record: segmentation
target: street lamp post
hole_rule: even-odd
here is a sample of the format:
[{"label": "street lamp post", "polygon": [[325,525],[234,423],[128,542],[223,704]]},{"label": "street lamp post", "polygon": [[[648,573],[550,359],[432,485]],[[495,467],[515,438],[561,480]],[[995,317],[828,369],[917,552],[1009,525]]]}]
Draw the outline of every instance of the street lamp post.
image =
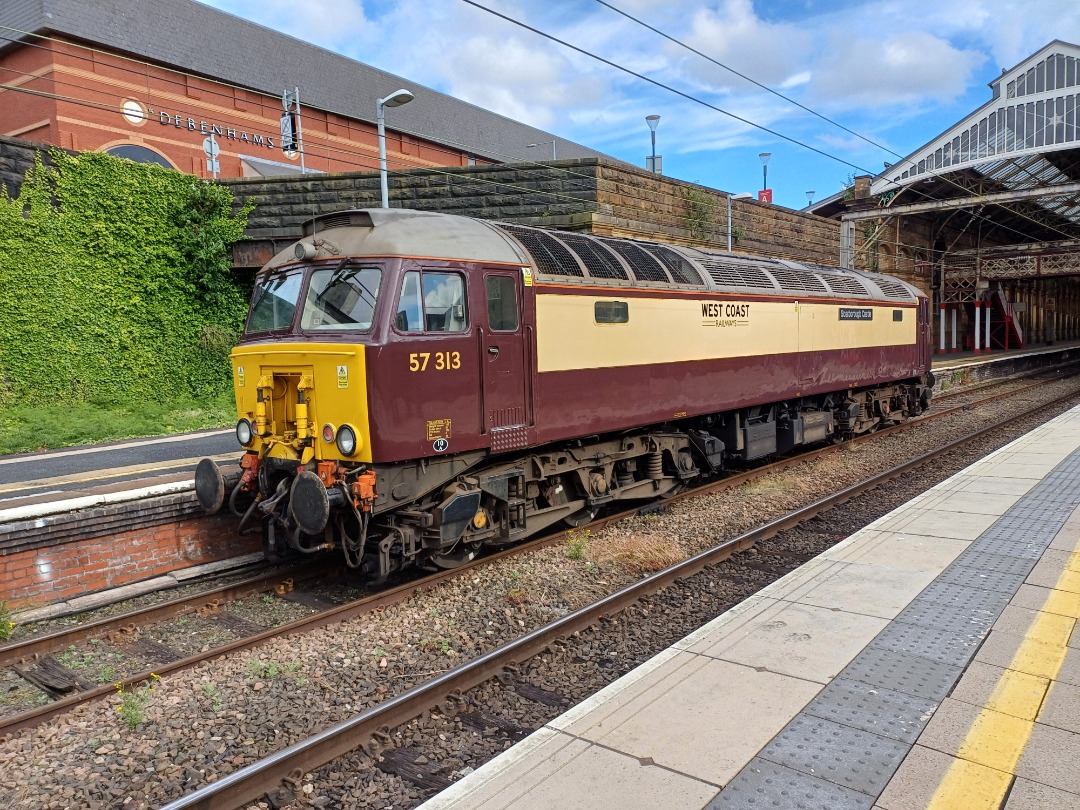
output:
[{"label": "street lamp post", "polygon": [[414,99],[413,93],[405,89],[401,89],[384,98],[377,99],[377,120],[380,168],[381,208],[389,208],[385,140],[384,111],[387,107],[398,107]]},{"label": "street lamp post", "polygon": [[809,190],[805,192],[808,200],[808,206],[813,205],[813,199],[815,195],[815,190]]},{"label": "street lamp post", "polygon": [[768,191],[767,174],[767,167],[769,160],[771,157],[771,153],[766,152],[758,154],[763,166],[763,191]]},{"label": "street lamp post", "polygon": [[646,120],[651,132],[651,136],[652,154],[648,161],[648,169],[654,173],[659,173],[658,169],[656,151],[656,130],[661,116],[656,114],[646,116]]},{"label": "street lamp post", "polygon": [[727,252],[732,253],[732,199],[742,199],[751,198],[753,195],[747,192],[733,194],[727,193]]},{"label": "street lamp post", "polygon": [[548,144],[549,142],[552,148],[552,159],[557,161],[556,148],[556,139],[549,141],[551,142],[546,141],[537,143],[531,143],[527,145],[527,148],[540,147]]}]

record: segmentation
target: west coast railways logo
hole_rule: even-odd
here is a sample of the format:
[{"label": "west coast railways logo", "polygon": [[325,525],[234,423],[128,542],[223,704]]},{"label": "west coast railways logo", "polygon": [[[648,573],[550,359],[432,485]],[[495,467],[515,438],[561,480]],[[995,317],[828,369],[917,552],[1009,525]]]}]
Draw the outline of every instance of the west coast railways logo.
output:
[{"label": "west coast railways logo", "polygon": [[730,328],[749,325],[750,304],[746,302],[701,302],[702,318],[702,327]]}]

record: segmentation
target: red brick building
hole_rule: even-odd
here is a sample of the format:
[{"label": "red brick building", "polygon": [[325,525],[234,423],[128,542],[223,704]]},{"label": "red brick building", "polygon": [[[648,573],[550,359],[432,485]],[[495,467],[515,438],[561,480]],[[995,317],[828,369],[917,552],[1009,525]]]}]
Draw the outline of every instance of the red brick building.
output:
[{"label": "red brick building", "polygon": [[[554,136],[349,59],[188,0],[112,0],[107,4],[82,0],[4,0],[0,5],[0,134],[81,151],[105,151],[137,160],[158,162],[199,176],[211,177],[206,141],[212,134],[218,149],[218,177],[236,177],[298,173],[302,162],[308,172],[374,171],[379,167],[375,101],[405,87],[416,95],[412,103],[386,111],[388,170],[545,159],[546,149],[528,149],[528,145],[555,140]],[[282,93],[299,88],[303,153],[281,150]],[[599,153],[560,139],[556,141],[560,158],[596,157]]]}]

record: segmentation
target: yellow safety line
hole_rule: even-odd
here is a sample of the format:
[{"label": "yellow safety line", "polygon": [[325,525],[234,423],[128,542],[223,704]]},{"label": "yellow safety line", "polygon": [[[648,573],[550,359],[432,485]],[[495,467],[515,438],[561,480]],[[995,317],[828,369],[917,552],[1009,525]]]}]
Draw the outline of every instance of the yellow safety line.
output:
[{"label": "yellow safety line", "polygon": [[1034,620],[1015,655],[973,723],[949,769],[928,805],[929,810],[999,810],[1013,779],[1016,767],[1034,729],[1035,722],[1068,653],[1068,643],[1080,614],[1080,553],[1074,551]]},{"label": "yellow safety line", "polygon": [[[111,468],[75,474],[21,482],[0,486],[0,494],[22,491],[38,487],[74,483],[84,483],[88,484],[98,481],[130,475],[158,471],[166,471],[188,467],[194,476],[194,466],[202,457],[168,460],[145,464]],[[236,457],[235,453],[229,457]],[[215,456],[216,460],[222,456]]]}]

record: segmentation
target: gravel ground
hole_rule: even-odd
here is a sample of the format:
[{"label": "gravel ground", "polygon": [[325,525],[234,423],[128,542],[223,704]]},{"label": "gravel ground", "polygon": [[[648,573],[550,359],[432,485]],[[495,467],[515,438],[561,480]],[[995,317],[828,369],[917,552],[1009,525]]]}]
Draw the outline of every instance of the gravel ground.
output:
[{"label": "gravel ground", "polygon": [[[155,807],[300,739],[605,594],[678,557],[691,554],[964,433],[991,418],[978,409],[809,462],[739,489],[670,505],[665,511],[629,519],[594,536],[576,532],[566,545],[499,562],[426,592],[392,609],[301,636],[282,639],[75,710],[44,725],[0,739],[0,802],[26,808]],[[337,763],[301,787],[304,806],[408,807],[517,739],[808,557],[1024,431],[1013,428],[999,439],[907,476],[876,495],[843,508],[856,510],[851,519],[834,512],[799,531],[702,573],[700,587],[687,580],[525,665],[516,688],[492,682],[481,687],[475,705],[484,707],[452,720],[434,715],[395,733],[404,753],[422,758],[421,770],[433,771],[426,787],[388,772],[395,758]],[[1074,382],[1052,382],[1021,398],[1046,400],[1078,387]],[[525,698],[517,687],[526,682],[547,691]],[[1021,406],[1010,401],[994,405],[994,418]],[[1053,415],[1030,419],[1027,430]]]}]

